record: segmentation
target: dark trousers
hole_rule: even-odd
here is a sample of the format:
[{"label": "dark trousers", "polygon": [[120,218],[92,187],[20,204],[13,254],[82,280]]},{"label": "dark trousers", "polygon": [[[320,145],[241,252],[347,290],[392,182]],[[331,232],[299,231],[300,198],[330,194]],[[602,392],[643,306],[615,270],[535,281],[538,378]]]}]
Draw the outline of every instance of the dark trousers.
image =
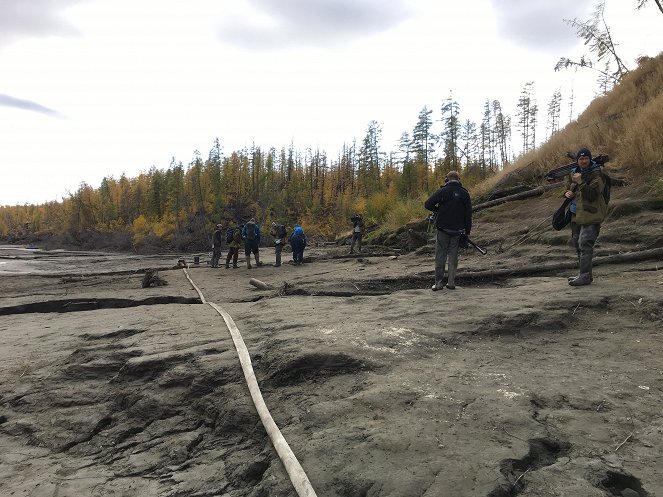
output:
[{"label": "dark trousers", "polygon": [[293,261],[295,265],[299,265],[303,263],[303,256],[304,250],[300,250],[302,251],[293,251]]},{"label": "dark trousers", "polygon": [[276,260],[275,263],[278,267],[279,266],[281,265],[281,256],[283,248],[283,243],[277,243],[279,244],[275,244],[275,256]]},{"label": "dark trousers", "polygon": [[212,259],[211,260],[211,264],[210,262],[211,267],[218,267],[220,258],[221,256],[221,248],[215,246],[213,249]]},{"label": "dark trousers", "polygon": [[442,288],[446,265],[448,259],[447,285],[452,287],[455,286],[455,278],[458,262],[458,254],[460,234],[450,235],[438,229],[436,240],[435,273],[435,281],[437,288]]},{"label": "dark trousers", "polygon": [[239,251],[239,247],[229,247],[228,252],[226,259],[226,268],[228,268],[230,263],[232,257],[233,267],[237,267]]},{"label": "dark trousers", "polygon": [[354,252],[355,243],[359,244],[358,245],[358,251],[361,252],[362,240],[362,233],[360,232],[353,232],[350,253]]}]

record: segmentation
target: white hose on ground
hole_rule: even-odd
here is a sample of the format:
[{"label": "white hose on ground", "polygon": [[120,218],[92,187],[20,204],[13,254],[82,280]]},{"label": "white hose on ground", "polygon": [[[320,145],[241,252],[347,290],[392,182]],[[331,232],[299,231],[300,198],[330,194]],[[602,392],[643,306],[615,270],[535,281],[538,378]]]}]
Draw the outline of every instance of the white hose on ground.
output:
[{"label": "white hose on ground", "polygon": [[284,466],[299,497],[318,497],[315,492],[306,474],[271,416],[260,391],[252,366],[251,359],[240,332],[231,316],[218,305],[207,301],[202,293],[192,280],[187,271],[183,269],[188,280],[199,295],[202,302],[207,304],[216,310],[218,314],[222,316],[230,332],[237,351],[241,366],[253,401],[265,429]]}]

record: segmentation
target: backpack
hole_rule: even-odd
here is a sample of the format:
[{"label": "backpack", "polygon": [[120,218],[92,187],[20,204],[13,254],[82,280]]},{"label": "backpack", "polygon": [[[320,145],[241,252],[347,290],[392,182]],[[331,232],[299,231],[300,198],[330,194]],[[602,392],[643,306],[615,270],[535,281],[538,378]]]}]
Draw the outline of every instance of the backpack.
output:
[{"label": "backpack", "polygon": [[256,224],[252,222],[248,222],[245,226],[246,238],[248,240],[254,240],[256,237]]},{"label": "backpack", "polygon": [[233,231],[233,241],[239,244],[242,242],[242,237],[241,230],[238,228]]},{"label": "backpack", "polygon": [[285,225],[282,224],[278,226],[277,231],[277,238],[281,239],[285,239],[287,236],[287,231]]},{"label": "backpack", "polygon": [[610,200],[612,183],[612,178],[608,175],[602,171],[601,170],[602,177],[604,184],[603,192],[602,193],[606,206],[607,206]]},{"label": "backpack", "polygon": [[229,228],[226,230],[226,234],[225,239],[226,243],[231,243],[233,240],[234,234],[234,230],[233,228]]}]

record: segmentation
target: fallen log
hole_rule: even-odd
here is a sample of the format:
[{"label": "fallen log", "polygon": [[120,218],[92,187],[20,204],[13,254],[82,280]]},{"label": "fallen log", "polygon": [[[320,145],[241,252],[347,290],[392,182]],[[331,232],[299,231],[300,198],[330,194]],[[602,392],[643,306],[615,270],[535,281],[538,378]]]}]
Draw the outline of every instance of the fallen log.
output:
[{"label": "fallen log", "polygon": [[[457,274],[457,278],[464,280],[469,280],[482,281],[500,278],[540,275],[555,273],[564,270],[577,269],[578,265],[577,261],[573,260],[544,265],[539,264],[522,266],[511,268],[491,269],[474,271],[460,270]],[[650,260],[659,260],[663,259],[663,247],[658,248],[622,253],[599,257],[594,257],[593,262],[593,266],[639,262]],[[418,280],[424,282],[428,282],[434,275],[434,270],[430,270],[408,277],[409,280]],[[398,278],[386,278],[378,281],[385,283],[392,281],[398,280]]]},{"label": "fallen log", "polygon": [[[561,270],[572,269],[576,269],[578,265],[577,261],[573,260],[546,265],[537,264],[515,268],[494,269],[470,272],[471,271],[462,271],[458,273],[458,277],[464,279],[476,279],[480,280],[498,277],[521,276],[552,273]],[[609,256],[597,257],[593,257],[593,266],[613,264],[617,264],[650,260],[659,260],[663,258],[663,247],[660,248],[615,254]]]},{"label": "fallen log", "polygon": [[563,182],[558,182],[539,187],[519,193],[507,196],[472,206],[472,211],[475,212],[498,205],[511,201],[518,200],[541,195],[546,192],[553,189],[560,188]]}]

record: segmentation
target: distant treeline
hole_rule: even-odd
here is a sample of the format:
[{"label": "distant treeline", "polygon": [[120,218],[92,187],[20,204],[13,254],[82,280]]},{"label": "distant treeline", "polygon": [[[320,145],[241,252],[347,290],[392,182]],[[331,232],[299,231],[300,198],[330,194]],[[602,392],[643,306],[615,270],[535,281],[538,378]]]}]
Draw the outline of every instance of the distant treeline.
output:
[{"label": "distant treeline", "polygon": [[198,151],[187,166],[173,159],[167,170],[153,168],[137,177],[105,177],[97,189],[83,182],[76,192],[63,199],[39,205],[0,206],[0,237],[12,241],[31,241],[46,238],[88,247],[141,248],[201,249],[207,246],[210,233],[216,223],[228,224],[254,217],[263,225],[275,221],[291,225],[297,223],[306,225],[307,233],[330,237],[349,229],[349,215],[361,210],[371,222],[401,223],[425,216],[420,200],[440,185],[445,174],[451,169],[462,170],[465,184],[473,184],[495,173],[509,161],[510,140],[509,119],[501,114],[499,102],[487,103],[484,123],[479,127],[468,121],[460,123],[458,103],[450,101],[442,107],[444,131],[437,135],[433,133],[432,111],[423,108],[411,135],[403,132],[396,151],[388,154],[381,149],[381,125],[372,120],[361,144],[345,145],[337,157],[329,157],[324,151],[307,149],[304,153],[289,147],[265,150],[255,147],[224,155],[220,141],[216,139],[205,160]]}]

